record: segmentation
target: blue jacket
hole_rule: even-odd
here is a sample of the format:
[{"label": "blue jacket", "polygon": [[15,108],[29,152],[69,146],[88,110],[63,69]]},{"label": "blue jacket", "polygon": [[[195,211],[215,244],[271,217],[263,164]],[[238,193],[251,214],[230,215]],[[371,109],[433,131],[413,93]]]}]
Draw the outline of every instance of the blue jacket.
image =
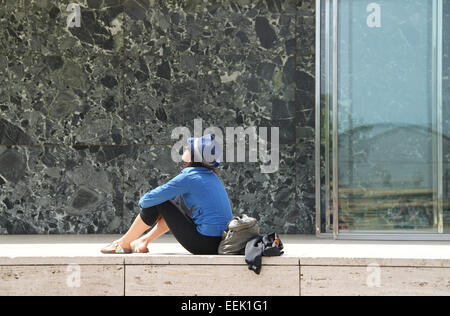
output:
[{"label": "blue jacket", "polygon": [[148,192],[140,200],[138,205],[142,208],[148,208],[162,203],[169,200],[173,199],[179,195],[183,195],[184,202],[189,209],[193,210],[192,218],[197,227],[197,231],[203,235],[212,236],[221,236],[223,231],[227,231],[227,224],[233,217],[229,200],[227,193],[221,181],[214,172],[202,167],[189,167],[182,170],[180,174],[165,184],[158,187]]}]

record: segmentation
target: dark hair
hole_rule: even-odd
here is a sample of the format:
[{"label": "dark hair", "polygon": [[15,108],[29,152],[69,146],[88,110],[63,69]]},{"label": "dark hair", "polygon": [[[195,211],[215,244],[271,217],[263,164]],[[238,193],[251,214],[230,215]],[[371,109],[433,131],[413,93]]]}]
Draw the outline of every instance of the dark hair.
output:
[{"label": "dark hair", "polygon": [[213,171],[217,176],[218,174],[218,168],[211,168],[207,167],[203,164],[200,162],[194,162],[190,161],[192,162],[184,162],[183,167],[182,165],[181,170],[186,169],[184,168],[195,167],[202,167],[209,170]]}]

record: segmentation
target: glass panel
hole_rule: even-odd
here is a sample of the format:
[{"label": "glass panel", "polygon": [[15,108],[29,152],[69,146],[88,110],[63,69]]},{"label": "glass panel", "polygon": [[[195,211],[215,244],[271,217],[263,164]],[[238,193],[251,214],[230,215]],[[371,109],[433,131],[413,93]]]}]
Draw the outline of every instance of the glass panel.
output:
[{"label": "glass panel", "polygon": [[439,191],[438,172],[437,145],[440,137],[437,132],[436,63],[436,1],[422,0],[405,0],[401,1],[381,0],[374,2],[358,0],[340,0],[338,10],[338,117],[339,225],[340,231],[431,233],[438,233],[439,211],[437,200]]}]

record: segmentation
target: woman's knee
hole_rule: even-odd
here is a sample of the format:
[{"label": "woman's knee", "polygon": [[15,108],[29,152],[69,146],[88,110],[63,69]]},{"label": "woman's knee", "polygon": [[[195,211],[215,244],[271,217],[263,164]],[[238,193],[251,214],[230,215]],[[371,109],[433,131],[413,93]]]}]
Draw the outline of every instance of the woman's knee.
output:
[{"label": "woman's knee", "polygon": [[152,207],[148,208],[142,209],[141,210],[139,215],[144,223],[148,226],[153,226],[158,218],[160,216],[156,207]]}]

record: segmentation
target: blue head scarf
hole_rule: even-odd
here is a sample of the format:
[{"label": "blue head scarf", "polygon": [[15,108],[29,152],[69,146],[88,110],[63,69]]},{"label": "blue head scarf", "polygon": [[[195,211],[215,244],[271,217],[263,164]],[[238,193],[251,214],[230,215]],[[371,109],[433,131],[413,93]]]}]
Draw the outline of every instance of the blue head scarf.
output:
[{"label": "blue head scarf", "polygon": [[206,168],[218,168],[220,164],[220,159],[222,152],[221,146],[212,134],[208,134],[201,137],[194,137],[188,138],[188,144],[195,162],[199,162],[203,164]]}]

